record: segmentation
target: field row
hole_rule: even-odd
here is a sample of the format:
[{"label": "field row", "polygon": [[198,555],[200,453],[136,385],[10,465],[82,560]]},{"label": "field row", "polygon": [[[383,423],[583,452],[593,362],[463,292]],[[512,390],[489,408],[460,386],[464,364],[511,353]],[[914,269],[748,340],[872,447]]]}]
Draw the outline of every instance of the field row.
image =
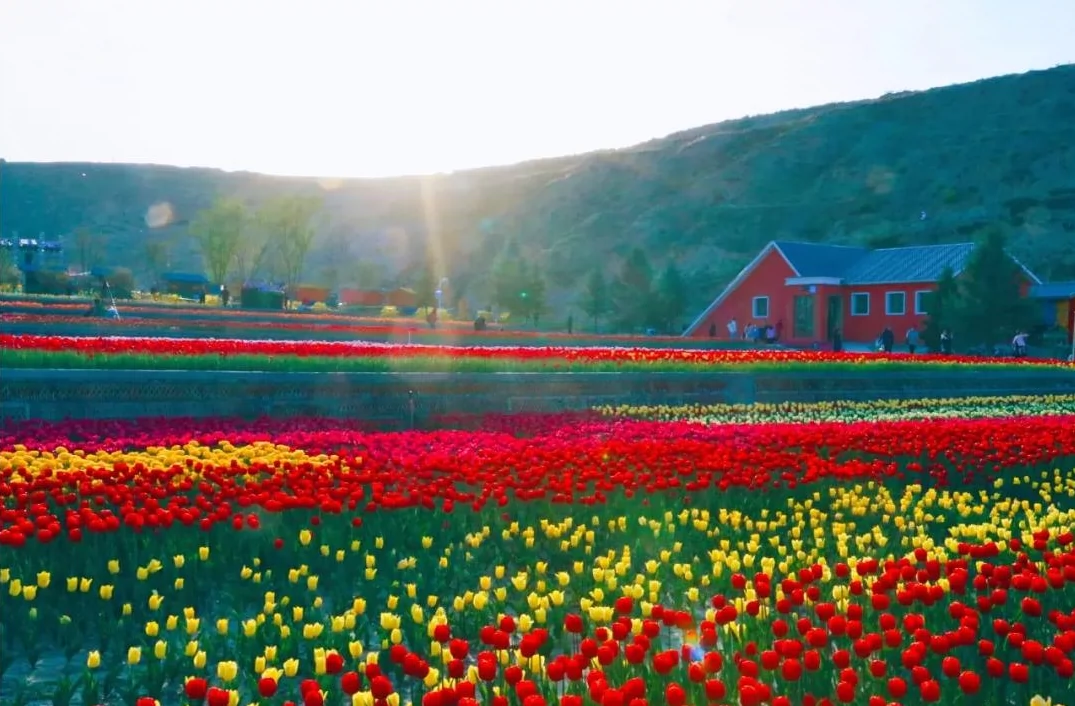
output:
[{"label": "field row", "polygon": [[625,371],[676,372],[764,370],[830,370],[875,368],[903,370],[982,367],[990,369],[1023,367],[1072,369],[1072,364],[1048,360],[932,355],[838,353],[823,351],[800,351],[780,348],[715,350],[629,347],[515,346],[465,346],[386,344],[351,342],[115,337],[74,337],[0,334],[0,367],[67,368],[324,371],[377,372],[430,371]]}]

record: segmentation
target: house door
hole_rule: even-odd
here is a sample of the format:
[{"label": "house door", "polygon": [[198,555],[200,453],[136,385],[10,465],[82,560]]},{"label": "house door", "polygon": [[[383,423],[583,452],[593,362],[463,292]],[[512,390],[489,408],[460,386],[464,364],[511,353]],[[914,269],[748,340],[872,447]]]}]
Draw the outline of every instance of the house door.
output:
[{"label": "house door", "polygon": [[799,339],[808,339],[814,336],[814,295],[804,295],[802,296],[796,296],[794,302],[794,338]]},{"label": "house door", "polygon": [[827,340],[832,342],[834,330],[838,327],[842,329],[843,325],[842,319],[843,315],[843,301],[841,295],[829,295],[827,302]]}]

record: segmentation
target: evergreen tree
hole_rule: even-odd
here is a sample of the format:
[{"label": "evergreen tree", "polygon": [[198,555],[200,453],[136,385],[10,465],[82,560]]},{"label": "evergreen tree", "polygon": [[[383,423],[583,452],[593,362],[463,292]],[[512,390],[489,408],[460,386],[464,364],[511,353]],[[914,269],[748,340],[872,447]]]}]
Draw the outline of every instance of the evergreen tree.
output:
[{"label": "evergreen tree", "polygon": [[634,248],[623,262],[613,290],[613,302],[618,325],[627,330],[635,330],[659,323],[655,321],[657,310],[653,289],[653,274],[652,267],[644,251],[639,248]]},{"label": "evergreen tree", "polygon": [[546,310],[546,288],[545,281],[539,268],[524,261],[520,279],[523,289],[521,293],[521,310],[525,319],[532,319],[535,325],[538,323],[539,318]]},{"label": "evergreen tree", "polygon": [[1020,267],[1007,253],[1005,233],[997,227],[987,231],[969,259],[960,279],[960,294],[954,318],[957,339],[970,344],[982,344],[990,351],[994,345],[1010,339],[1018,329],[1028,326],[1031,312],[1020,290],[1025,275]]},{"label": "evergreen tree", "polygon": [[927,317],[925,329],[922,334],[924,341],[931,351],[937,352],[940,348],[940,337],[943,330],[948,329],[953,329],[955,325],[954,319],[959,302],[959,287],[951,267],[945,267],[938,282],[936,290],[927,295]]},{"label": "evergreen tree", "polygon": [[600,268],[595,268],[590,274],[581,300],[579,304],[580,308],[593,322],[595,333],[598,329],[600,319],[610,312],[611,304],[608,285]]},{"label": "evergreen tree", "polygon": [[687,287],[680,271],[676,266],[674,262],[670,260],[659,277],[656,288],[656,296],[661,323],[664,331],[668,333],[676,333],[676,324],[686,309],[687,303]]},{"label": "evergreen tree", "polygon": [[423,263],[417,271],[413,286],[415,294],[416,305],[421,308],[426,308],[434,306],[436,302],[435,294],[437,283],[432,268],[428,263]]},{"label": "evergreen tree", "polygon": [[490,279],[490,286],[493,303],[500,308],[501,312],[506,311],[521,317],[525,317],[521,304],[521,293],[526,290],[524,278],[526,266],[519,253],[518,248],[510,239],[501,252],[494,261]]}]

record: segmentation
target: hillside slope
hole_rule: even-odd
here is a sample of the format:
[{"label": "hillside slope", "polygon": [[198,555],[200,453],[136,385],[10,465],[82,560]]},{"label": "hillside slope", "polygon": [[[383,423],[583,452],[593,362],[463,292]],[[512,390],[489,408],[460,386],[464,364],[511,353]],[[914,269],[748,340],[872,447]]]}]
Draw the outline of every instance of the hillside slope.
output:
[{"label": "hillside slope", "polygon": [[[630,148],[430,177],[350,180],[316,180],[143,165],[0,163],[0,231],[5,237],[68,234],[81,225],[103,234],[109,262],[139,269],[146,239],[168,240],[173,269],[198,268],[197,248],[184,233],[188,220],[217,195],[236,195],[255,203],[278,193],[322,193],[326,207],[306,279],[316,280],[325,268],[362,260],[380,262],[391,276],[419,260],[424,249],[473,298],[484,299],[482,274],[509,237],[542,263],[550,283],[550,300],[559,308],[570,305],[586,273],[598,264],[613,268],[617,258],[638,244],[660,265],[669,256],[681,261],[693,285],[692,307],[702,306],[766,242],[775,238],[877,245],[965,241],[985,224],[999,221],[1012,225],[1015,250],[1046,279],[1075,278],[1075,65],[932,90],[730,121],[686,131]],[[145,219],[149,207],[167,202],[174,216],[166,227],[150,228]]]}]

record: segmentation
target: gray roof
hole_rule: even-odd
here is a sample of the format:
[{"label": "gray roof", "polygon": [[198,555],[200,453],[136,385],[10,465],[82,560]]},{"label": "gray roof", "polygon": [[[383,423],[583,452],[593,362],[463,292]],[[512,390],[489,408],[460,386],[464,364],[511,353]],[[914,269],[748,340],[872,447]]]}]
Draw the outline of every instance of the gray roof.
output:
[{"label": "gray roof", "polygon": [[956,275],[964,269],[976,246],[972,243],[952,244],[890,248],[871,251],[844,272],[843,278],[847,284],[877,284],[888,283],[933,282],[939,280],[945,268],[950,267]]},{"label": "gray roof", "polygon": [[774,241],[775,245],[783,254],[797,272],[800,277],[842,277],[850,267],[870,253],[866,248],[785,241]]},{"label": "gray roof", "polygon": [[1031,298],[1044,299],[1067,299],[1075,296],[1075,281],[1070,281],[1066,282],[1059,282],[1036,285],[1030,288],[1029,295]]}]

